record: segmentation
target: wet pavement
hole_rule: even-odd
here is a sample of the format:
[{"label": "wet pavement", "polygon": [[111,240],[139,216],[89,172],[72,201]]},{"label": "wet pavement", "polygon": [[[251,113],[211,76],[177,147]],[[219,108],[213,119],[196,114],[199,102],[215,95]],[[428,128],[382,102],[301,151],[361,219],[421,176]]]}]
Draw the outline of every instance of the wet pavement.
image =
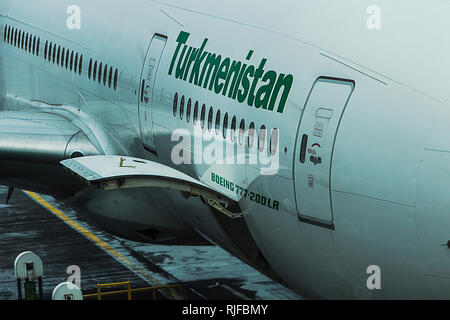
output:
[{"label": "wet pavement", "polygon": [[[181,284],[186,297],[191,300],[253,300],[257,299],[284,300],[302,299],[296,293],[273,281],[218,247],[214,246],[175,246],[144,244],[121,239],[103,231],[75,211],[49,196],[37,195],[63,216],[66,221],[47,208],[45,208],[26,192],[15,190],[8,205],[5,205],[8,188],[0,186],[0,300],[17,300],[17,284],[14,274],[14,260],[22,251],[32,251],[42,258],[44,265],[43,289],[44,299],[50,300],[53,289],[60,283],[65,282],[72,275],[67,273],[68,266],[78,266],[81,272],[81,288],[84,294],[95,293],[99,284],[131,281],[132,287],[137,288],[170,284]],[[153,299],[152,292],[132,295],[134,299]],[[168,295],[163,292],[157,295],[157,299],[167,299]],[[125,294],[114,299],[127,299]]]}]

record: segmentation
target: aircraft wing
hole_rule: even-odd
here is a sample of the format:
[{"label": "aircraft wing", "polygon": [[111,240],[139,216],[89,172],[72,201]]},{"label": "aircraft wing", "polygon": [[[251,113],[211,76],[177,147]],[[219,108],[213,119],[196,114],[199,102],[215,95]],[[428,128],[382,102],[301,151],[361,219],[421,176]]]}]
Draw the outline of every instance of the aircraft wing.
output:
[{"label": "aircraft wing", "polygon": [[147,160],[130,157],[120,156],[102,155],[100,156],[94,156],[70,159],[61,162],[66,168],[74,174],[79,176],[91,185],[96,185],[106,190],[146,187],[154,187],[171,189],[180,191],[187,195],[200,197],[210,206],[232,218],[238,218],[243,215],[230,208],[237,204],[237,199],[233,198],[215,190],[209,186],[177,170],[162,164]]},{"label": "aircraft wing", "polygon": [[[201,197],[206,204],[233,218],[241,217],[237,204],[238,200],[235,194],[224,194],[205,184],[173,168],[154,162],[137,158],[108,155],[102,155],[79,128],[64,118],[54,114],[33,111],[25,112],[18,112],[2,111],[0,115],[0,164],[7,162],[9,166],[13,162],[15,169],[14,178],[20,177],[21,183],[14,183],[14,185],[33,186],[22,181],[37,179],[38,172],[34,173],[39,164],[59,166],[61,164],[72,173],[80,177],[89,184],[98,186],[106,190],[116,189],[146,187],[157,187],[181,191],[184,195]],[[25,174],[17,175],[17,171],[23,171],[32,171]],[[4,178],[7,169],[3,168],[0,175]],[[53,185],[56,181],[46,182]]]},{"label": "aircraft wing", "polygon": [[62,160],[74,157],[99,154],[99,152],[80,129],[75,126],[62,117],[52,114],[32,111],[24,112],[1,111],[0,114],[0,161],[11,161],[29,163],[58,164]]}]

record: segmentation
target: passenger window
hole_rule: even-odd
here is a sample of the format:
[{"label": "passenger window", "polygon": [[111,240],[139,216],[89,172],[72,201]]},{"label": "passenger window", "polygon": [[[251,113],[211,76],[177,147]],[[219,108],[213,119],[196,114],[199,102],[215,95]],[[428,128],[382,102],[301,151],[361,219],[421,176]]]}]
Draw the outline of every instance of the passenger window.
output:
[{"label": "passenger window", "polygon": [[51,62],[51,59],[53,46],[52,42],[50,42],[49,47],[48,57],[48,61]]},{"label": "passenger window", "polygon": [[230,135],[231,133],[230,139],[231,137],[231,141],[234,141],[235,137],[236,127],[237,121],[236,116],[233,116],[233,118],[231,124],[231,131]]},{"label": "passenger window", "polygon": [[180,106],[180,119],[183,120],[184,114],[185,97],[184,95],[183,95],[181,99]]},{"label": "passenger window", "polygon": [[212,130],[213,114],[213,109],[214,108],[210,107],[208,117],[208,130],[210,131]]},{"label": "passenger window", "polygon": [[175,118],[177,116],[178,100],[178,93],[176,93],[174,97],[173,108],[173,114]]},{"label": "passenger window", "polygon": [[193,120],[193,124],[196,125],[197,125],[198,120],[199,104],[197,100],[195,103],[194,111]]},{"label": "passenger window", "polygon": [[44,59],[47,60],[48,45],[48,41],[46,41],[44,49]]},{"label": "passenger window", "polygon": [[221,113],[219,109],[216,114],[215,129],[216,136],[217,135],[219,135],[220,131],[221,115]]},{"label": "passenger window", "polygon": [[7,36],[8,25],[5,25],[4,32],[4,42],[6,42]]},{"label": "passenger window", "polygon": [[93,81],[96,81],[97,69],[97,62],[96,60],[94,64],[93,75]]},{"label": "passenger window", "polygon": [[16,28],[14,34],[15,34],[14,37],[14,46],[18,47],[17,46],[17,41],[18,31]]},{"label": "passenger window", "polygon": [[189,98],[187,106],[187,110],[186,119],[188,123],[190,122],[191,110],[192,106],[192,102],[191,98]]},{"label": "passenger window", "polygon": [[112,84],[113,69],[114,68],[110,67],[109,74],[108,83],[108,87],[111,88]]},{"label": "passenger window", "polygon": [[67,50],[64,46],[61,51],[61,66],[63,69],[65,65],[66,55],[66,49],[68,52],[68,48]]},{"label": "passenger window", "polygon": [[279,134],[278,129],[273,129],[271,136],[270,143],[270,152],[273,157],[276,154],[278,146]]},{"label": "passenger window", "polygon": [[29,34],[27,33],[25,40],[25,51],[28,51],[28,44],[29,38]]},{"label": "passenger window", "polygon": [[228,122],[228,113],[226,113],[224,117],[223,126],[223,137],[225,140],[227,136]]},{"label": "passenger window", "polygon": [[70,51],[71,50],[67,49],[66,54],[66,58],[65,65],[66,69],[69,69]]},{"label": "passenger window", "polygon": [[39,56],[40,46],[40,38],[38,38],[36,46],[36,56]]},{"label": "passenger window", "polygon": [[265,147],[266,132],[266,128],[263,124],[260,129],[258,141],[258,148],[260,152],[263,152]]},{"label": "passenger window", "polygon": [[103,82],[104,86],[106,86],[107,80],[108,69],[108,65],[106,64],[104,68],[103,78]]},{"label": "passenger window", "polygon": [[255,125],[253,121],[250,125],[248,135],[248,147],[251,149],[253,147],[255,134]]},{"label": "passenger window", "polygon": [[56,45],[56,43],[53,47],[53,51],[52,62],[55,63],[57,50]]},{"label": "passenger window", "polygon": [[[34,36],[32,45],[32,49],[30,47],[30,50],[32,50],[32,53],[34,55],[36,51],[35,52],[36,46],[36,36]],[[30,40],[31,42],[31,37]]]},{"label": "passenger window", "polygon": [[245,121],[243,118],[240,123],[239,134],[239,144],[243,145],[244,144],[245,130]]},{"label": "passenger window", "polygon": [[58,66],[60,64],[61,52],[61,48],[62,47],[58,46],[57,55],[57,57],[56,60]]},{"label": "passenger window", "polygon": [[118,89],[117,88],[118,82],[118,69],[115,70],[114,81],[114,90]]},{"label": "passenger window", "polygon": [[78,63],[78,53],[76,53],[74,63],[74,72],[77,73]]},{"label": "passenger window", "polygon": [[98,69],[98,83],[101,83],[102,76],[103,66],[102,62],[101,62]]},{"label": "passenger window", "polygon": [[8,39],[8,43],[11,43],[12,41],[11,32],[11,28],[9,25],[8,29],[8,33],[7,37]]},{"label": "passenger window", "polygon": [[206,110],[206,106],[207,105],[203,104],[201,112],[201,128],[204,129],[205,125]]},{"label": "passenger window", "polygon": [[92,63],[93,61],[91,57],[89,64],[88,71],[88,79],[91,79],[92,71]]},{"label": "passenger window", "polygon": [[79,65],[79,69],[78,67],[79,71],[79,75],[83,74],[82,73],[83,59],[83,55],[80,56]]},{"label": "passenger window", "polygon": [[63,46],[61,54],[61,65],[63,68],[65,64],[66,50]]}]

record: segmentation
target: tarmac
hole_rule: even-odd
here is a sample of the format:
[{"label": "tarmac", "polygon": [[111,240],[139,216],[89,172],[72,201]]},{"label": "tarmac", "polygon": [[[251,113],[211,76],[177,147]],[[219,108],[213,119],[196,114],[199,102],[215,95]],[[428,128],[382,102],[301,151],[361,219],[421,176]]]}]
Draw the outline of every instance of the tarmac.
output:
[{"label": "tarmac", "polygon": [[[80,214],[49,196],[15,190],[8,204],[5,204],[8,188],[0,185],[0,300],[18,300],[18,290],[14,272],[14,260],[23,251],[32,251],[42,258],[44,266],[43,287],[43,300],[51,300],[53,289],[59,284],[68,280],[74,267],[80,270],[80,284],[83,294],[92,294],[97,292],[97,284],[103,284],[130,281],[132,288],[140,288],[164,285],[181,284],[183,296],[173,289],[170,294],[166,289],[158,291],[156,298],[161,299],[185,298],[189,300],[300,300],[300,296],[284,286],[273,281],[220,248],[215,246],[177,246],[157,245],[133,242],[116,237],[103,231]],[[153,299],[152,292],[133,293],[132,300],[146,300]],[[101,299],[127,299],[126,293],[112,297],[104,297]],[[112,290],[122,290],[126,287],[119,287]],[[103,289],[108,292],[113,289]]]}]

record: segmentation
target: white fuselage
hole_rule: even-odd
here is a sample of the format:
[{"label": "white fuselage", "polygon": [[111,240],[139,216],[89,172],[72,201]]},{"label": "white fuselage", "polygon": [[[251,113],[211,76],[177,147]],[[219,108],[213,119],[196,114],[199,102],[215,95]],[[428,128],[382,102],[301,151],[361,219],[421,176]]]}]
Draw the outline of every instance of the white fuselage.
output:
[{"label": "white fuselage", "polygon": [[[424,12],[422,6],[401,1],[381,6],[386,17],[379,31],[367,30],[366,1],[289,1],[273,4],[268,1],[190,1],[79,1],[81,29],[67,28],[69,0],[51,1],[3,0],[0,6],[1,41],[0,80],[1,109],[14,111],[41,110],[68,118],[67,113],[85,120],[83,128],[105,154],[125,155],[156,161],[184,172],[226,195],[236,195],[247,227],[255,244],[273,270],[288,285],[307,297],[320,298],[450,298],[450,249],[445,245],[450,238],[450,128],[450,113],[446,88],[449,66],[444,54],[450,49],[449,41],[439,37],[439,30],[450,25],[448,21]],[[133,223],[164,226],[175,223],[177,229],[192,229],[244,259],[233,247],[239,240],[239,234],[227,231],[198,199],[186,199],[178,193],[160,190],[103,192],[88,189],[83,196],[91,199],[86,209],[99,215]],[[193,161],[187,164],[175,164],[173,151],[181,141],[172,138],[175,130],[194,135],[208,131],[208,115],[212,107],[211,131],[217,139],[236,149],[239,144],[239,124],[245,119],[245,131],[254,122],[256,138],[263,126],[268,130],[260,152],[257,143],[243,149],[245,163],[211,163],[204,159],[204,149],[191,148],[182,155]],[[194,78],[209,71],[201,65],[196,75],[194,50],[201,52],[203,44],[203,51],[220,57],[215,81],[198,81]],[[39,55],[20,45],[8,42],[9,27],[23,32],[26,40],[35,35],[39,41]],[[369,266],[379,266],[381,273],[381,289],[370,290],[367,285]],[[249,154],[262,154],[276,167],[275,172],[263,172],[268,165],[249,161]],[[236,137],[222,136],[226,116],[228,129],[236,116]],[[279,137],[275,155],[270,155],[270,136],[276,128]],[[414,25],[412,16],[420,13],[430,20],[426,27]],[[114,195],[129,205],[130,211],[118,210],[113,203]],[[233,84],[230,70],[232,63],[244,75]],[[436,14],[444,10],[445,4],[440,2],[430,10]],[[201,106],[205,107],[205,127],[201,129]],[[147,210],[153,210],[156,221],[148,221]],[[198,105],[198,122],[193,123],[196,101]],[[257,90],[267,84],[267,96]],[[75,71],[76,60],[83,69]]]}]

